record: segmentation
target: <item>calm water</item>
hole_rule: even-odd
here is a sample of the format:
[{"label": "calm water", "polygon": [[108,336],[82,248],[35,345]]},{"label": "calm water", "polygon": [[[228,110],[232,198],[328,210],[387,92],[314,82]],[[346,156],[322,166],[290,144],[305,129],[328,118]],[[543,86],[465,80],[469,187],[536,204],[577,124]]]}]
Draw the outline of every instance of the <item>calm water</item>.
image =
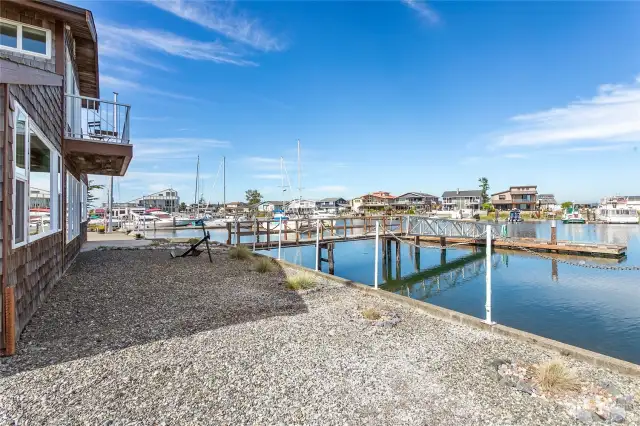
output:
[{"label": "calm water", "polygon": [[[492,256],[493,320],[502,324],[640,364],[640,271],[609,271],[583,268],[554,262],[521,252],[497,250]],[[394,243],[392,250],[392,263],[385,268],[380,255],[379,281],[385,289],[484,319],[485,289],[485,257],[482,249],[475,252],[470,248],[449,248],[444,258],[438,249],[421,248],[419,266],[411,248],[405,244],[401,244],[401,269],[396,272]],[[640,226],[612,225],[565,225],[558,223],[558,239],[626,244],[628,248],[627,257],[619,265],[640,265]],[[335,275],[373,286],[374,240],[365,240],[335,244]],[[315,268],[315,246],[282,248],[282,257],[288,261],[311,268]],[[514,236],[550,238],[550,223],[521,223],[510,225],[509,233]],[[617,261],[562,256],[558,258],[604,265],[617,263]],[[212,232],[212,239],[226,241],[226,231]],[[200,236],[202,231],[179,231],[179,236]],[[263,252],[277,257],[277,250]],[[251,242],[253,237],[243,237],[242,241]],[[159,233],[156,236],[176,236]],[[326,263],[322,269],[327,272]]]}]

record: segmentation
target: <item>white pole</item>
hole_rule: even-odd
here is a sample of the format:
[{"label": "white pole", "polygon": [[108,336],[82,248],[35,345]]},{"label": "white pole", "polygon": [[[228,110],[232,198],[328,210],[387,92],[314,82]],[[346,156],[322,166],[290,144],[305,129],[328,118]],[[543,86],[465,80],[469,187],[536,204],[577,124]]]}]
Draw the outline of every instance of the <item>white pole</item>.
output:
[{"label": "white pole", "polygon": [[491,259],[492,244],[491,229],[492,231],[491,225],[487,225],[486,232],[486,301],[485,305],[486,315],[485,322],[490,325],[494,324],[492,321],[491,315],[492,287],[492,281],[491,274],[492,270]]},{"label": "white pole", "polygon": [[408,215],[406,217],[405,215],[406,225],[406,229],[405,236],[408,236],[409,234],[409,219],[410,219]]},{"label": "white pole", "polygon": [[378,271],[379,249],[379,221],[376,221],[375,239],[375,243],[374,266],[374,288],[378,290]]},{"label": "white pole", "polygon": [[316,259],[315,270],[319,271],[319,262],[320,248],[319,244],[320,226],[320,221],[318,218],[316,221]]},{"label": "white pole", "polygon": [[281,258],[281,247],[282,233],[283,219],[281,214],[279,222],[280,224],[279,228],[278,241],[278,260],[282,259]]}]

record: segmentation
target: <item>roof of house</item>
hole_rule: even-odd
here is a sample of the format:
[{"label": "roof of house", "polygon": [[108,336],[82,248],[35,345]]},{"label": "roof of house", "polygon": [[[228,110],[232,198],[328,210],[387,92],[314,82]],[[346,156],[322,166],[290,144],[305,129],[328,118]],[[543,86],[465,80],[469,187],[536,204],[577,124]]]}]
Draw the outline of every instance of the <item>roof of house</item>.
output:
[{"label": "roof of house", "polygon": [[510,193],[510,190],[504,190],[506,191],[497,192],[490,195],[493,196],[501,194]]},{"label": "roof of house", "polygon": [[339,197],[328,197],[330,198],[326,198],[318,200],[318,202],[335,202],[340,200],[344,200],[343,198]]},{"label": "roof of house", "polygon": [[396,198],[402,198],[408,196],[424,197],[433,198],[438,198],[435,196],[427,193],[415,192],[408,192],[406,193],[401,195]]},{"label": "roof of house", "polygon": [[468,197],[480,197],[483,191],[479,190],[464,190],[456,191],[458,190],[454,191],[445,191],[442,196],[442,198]]},{"label": "roof of house", "polygon": [[537,185],[516,185],[514,186],[510,186],[510,188],[537,188]]},{"label": "roof of house", "polygon": [[260,203],[259,203],[260,205],[264,204],[268,204],[281,205],[285,203],[281,200],[279,201],[263,201]]},{"label": "roof of house", "polygon": [[554,204],[556,203],[555,196],[552,194],[539,194],[537,198],[538,200],[539,201],[544,202],[548,202]]}]

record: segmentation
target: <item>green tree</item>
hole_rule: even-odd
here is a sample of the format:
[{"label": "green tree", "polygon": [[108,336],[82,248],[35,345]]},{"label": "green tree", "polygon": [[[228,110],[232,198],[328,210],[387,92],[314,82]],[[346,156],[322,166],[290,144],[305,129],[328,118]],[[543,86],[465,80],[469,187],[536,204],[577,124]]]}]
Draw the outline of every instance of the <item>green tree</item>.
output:
[{"label": "green tree", "polygon": [[493,205],[491,203],[487,202],[482,204],[482,209],[487,211],[488,213],[494,211]]},{"label": "green tree", "polygon": [[87,204],[89,207],[93,207],[94,203],[97,199],[97,197],[92,191],[104,189],[104,185],[99,185],[92,183],[94,182],[93,180],[89,180],[88,186],[87,197]]},{"label": "green tree", "polygon": [[185,211],[187,207],[185,202],[181,202],[180,205],[180,211]]},{"label": "green tree", "polygon": [[258,190],[252,189],[248,189],[250,190],[245,191],[245,196],[247,203],[251,205],[260,203],[262,200],[262,196]]},{"label": "green tree", "polygon": [[488,180],[486,177],[482,177],[478,179],[479,183],[479,187],[481,188],[481,194],[482,204],[488,203],[489,201],[488,191],[490,188]]},{"label": "green tree", "polygon": [[569,201],[565,201],[567,202],[563,202],[561,205],[562,208],[565,209],[569,208],[573,206],[573,202]]}]

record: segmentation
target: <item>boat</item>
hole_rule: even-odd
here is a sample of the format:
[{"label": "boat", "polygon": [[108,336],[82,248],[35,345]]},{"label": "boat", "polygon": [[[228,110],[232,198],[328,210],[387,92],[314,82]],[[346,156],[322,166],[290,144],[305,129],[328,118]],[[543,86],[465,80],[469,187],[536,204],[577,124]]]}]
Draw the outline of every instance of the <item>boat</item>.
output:
[{"label": "boat", "polygon": [[333,219],[339,217],[334,213],[323,211],[321,211],[315,210],[310,217],[312,219]]},{"label": "boat", "polygon": [[586,221],[578,210],[573,207],[569,207],[564,210],[563,215],[562,222],[565,224],[585,224]]},{"label": "boat", "polygon": [[145,215],[149,217],[142,219],[151,219],[153,227],[159,228],[176,227],[181,227],[188,226],[192,224],[193,220],[189,219],[175,217],[165,212],[160,209],[149,209],[145,211]]},{"label": "boat", "polygon": [[522,222],[524,221],[522,217],[520,215],[520,210],[516,209],[514,209],[509,212],[509,217],[505,220],[508,222],[514,223],[518,222]]},{"label": "boat", "polygon": [[620,203],[615,200],[608,200],[603,204],[599,205],[596,215],[596,219],[604,223],[611,224],[636,224],[640,223],[639,211],[630,208],[624,203]]}]

